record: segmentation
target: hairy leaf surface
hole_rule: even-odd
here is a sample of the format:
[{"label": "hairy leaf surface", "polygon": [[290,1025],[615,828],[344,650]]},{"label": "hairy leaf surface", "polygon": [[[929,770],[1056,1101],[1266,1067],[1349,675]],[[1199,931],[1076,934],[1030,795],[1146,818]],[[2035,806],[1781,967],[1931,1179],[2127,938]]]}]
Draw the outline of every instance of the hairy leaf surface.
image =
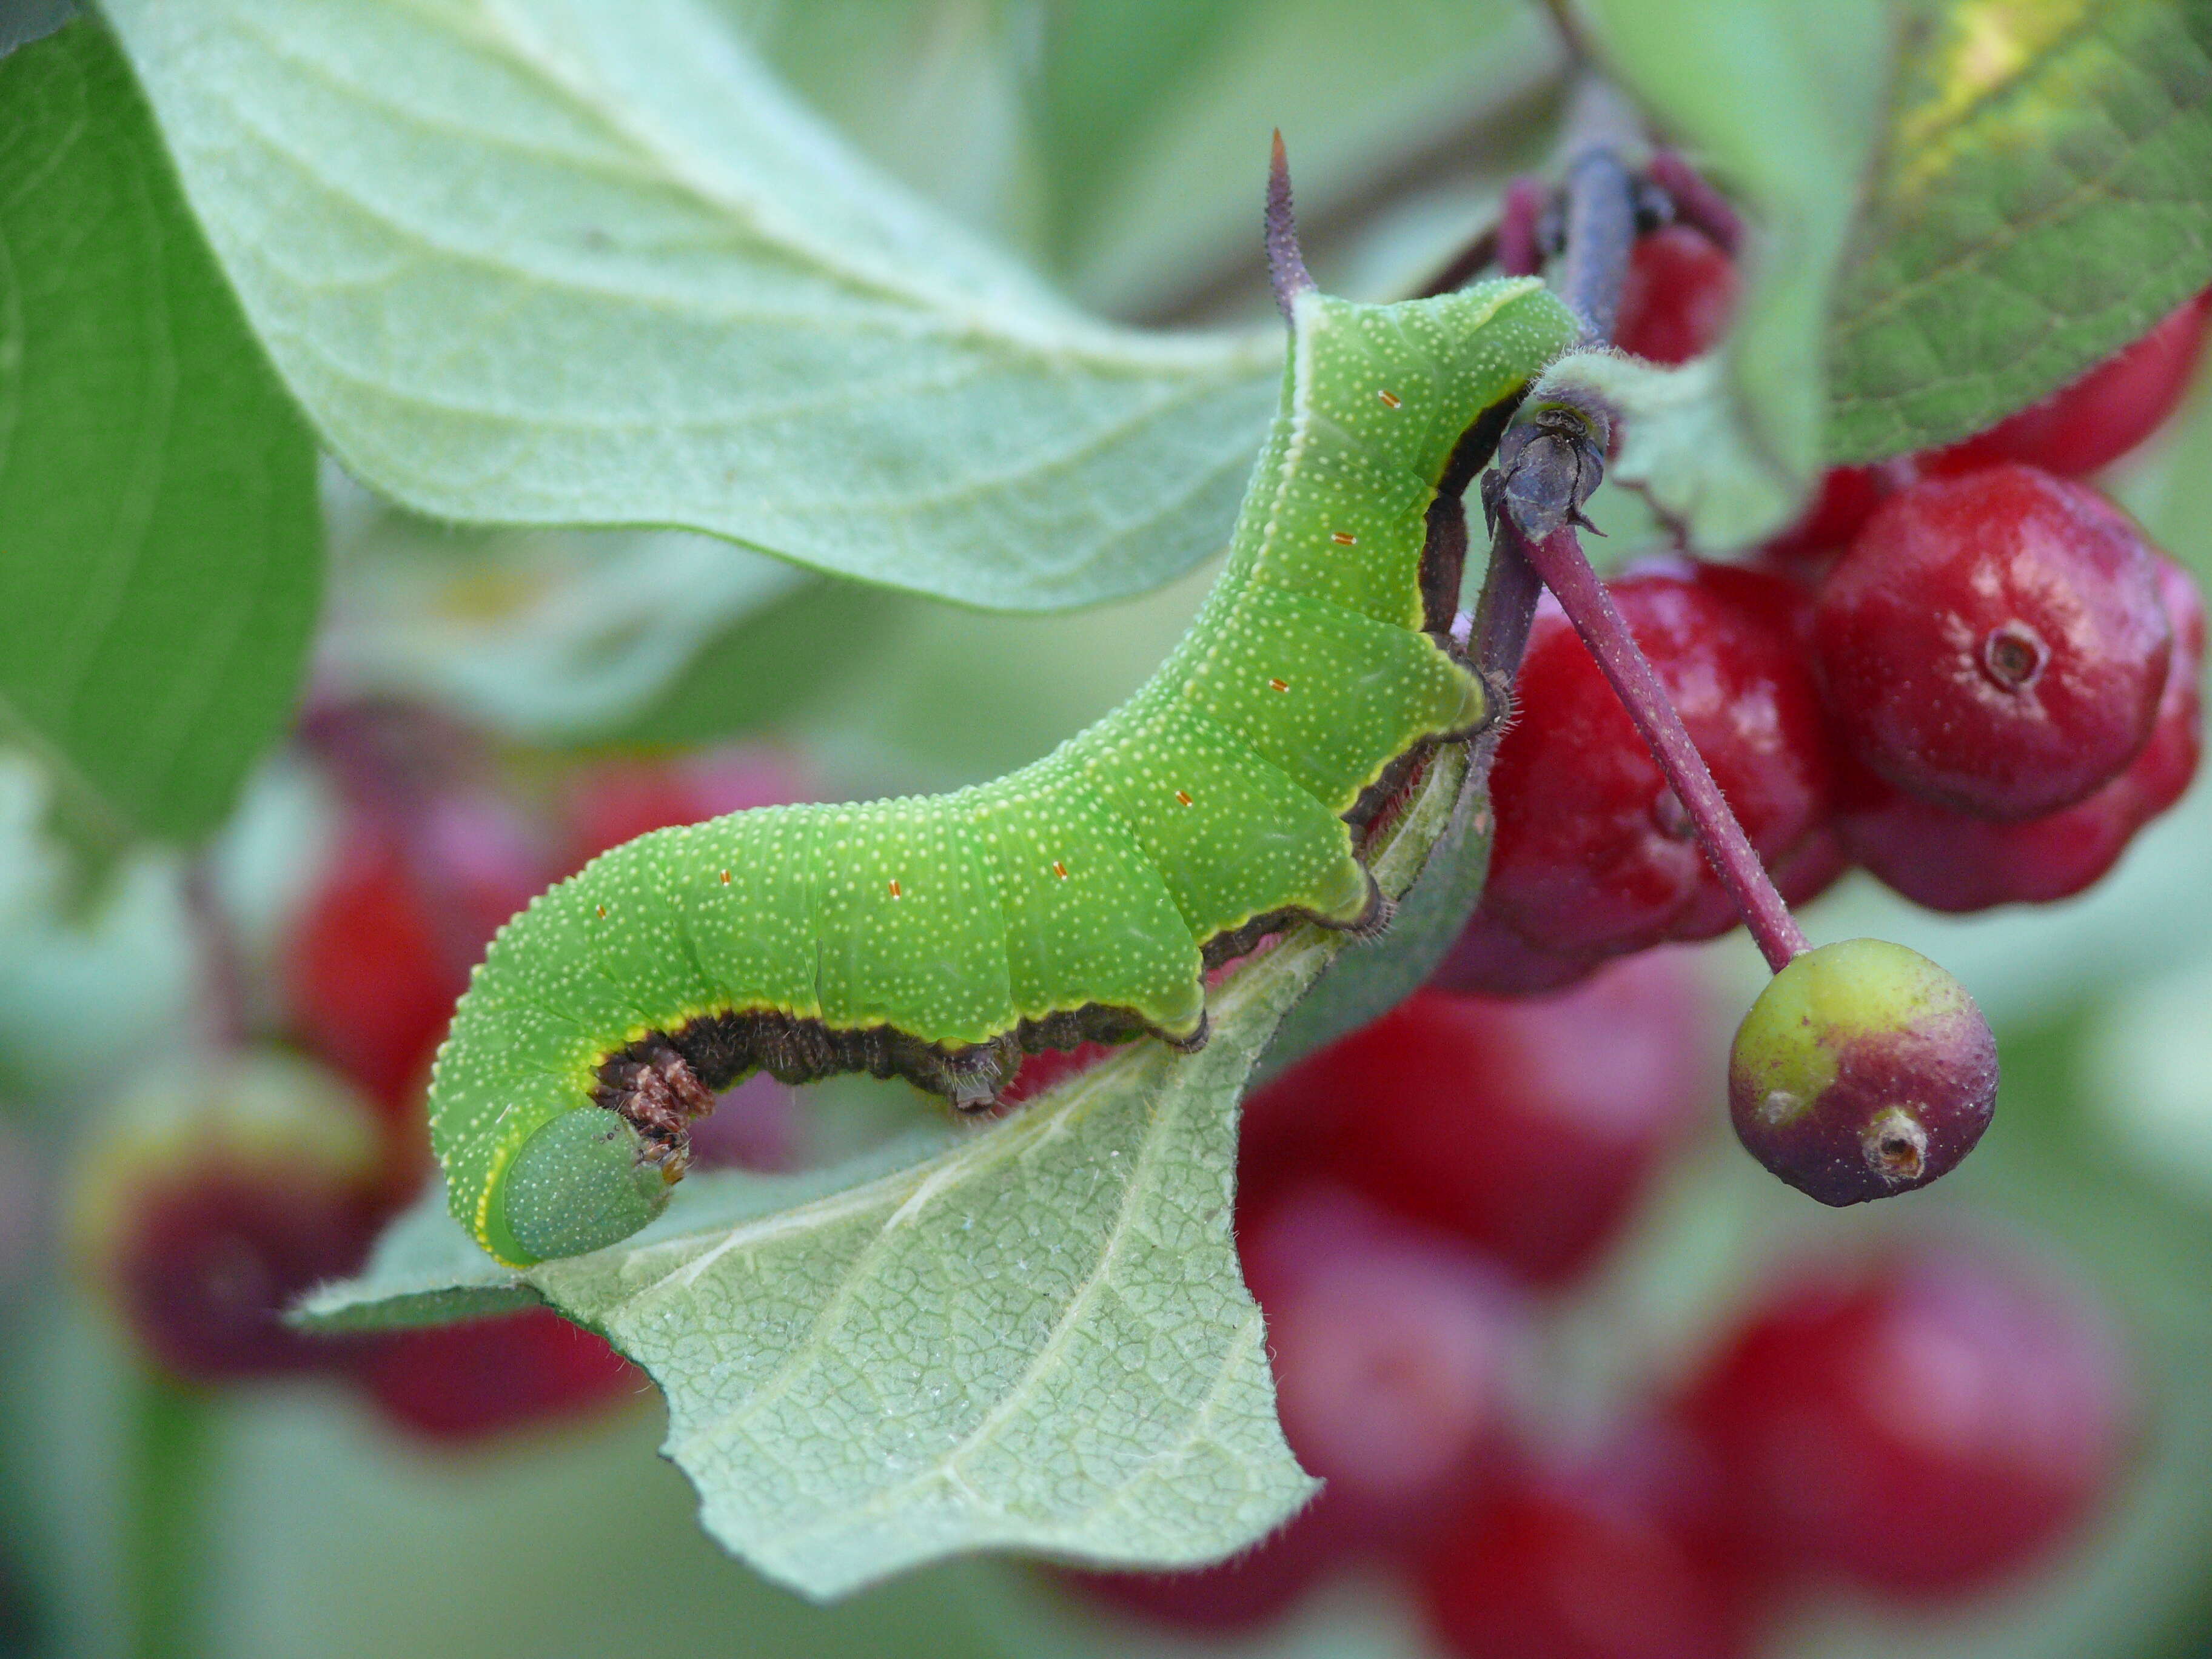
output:
[{"label": "hairy leaf surface", "polygon": [[1071,605],[1153,586],[1213,550],[1225,532],[1279,379],[1279,334],[1157,337],[1098,325],[860,161],[763,69],[732,23],[699,0],[213,0],[187,7],[124,0],[109,9],[151,93],[196,206],[281,370],[341,458],[364,480],[414,508],[454,520],[535,524],[675,525],[714,532],[817,568],[1002,609]]},{"label": "hairy leaf surface", "polygon": [[[363,1279],[321,1292],[302,1312],[311,1322],[338,1328],[466,1317],[533,1294],[598,1328],[654,1376],[670,1401],[669,1454],[700,1488],[705,1525],[732,1552],[803,1593],[829,1597],[943,1554],[1011,1547],[1103,1562],[1162,1565],[1211,1560],[1256,1540],[1312,1491],[1279,1436],[1259,1311],[1240,1284],[1231,1227],[1237,1103],[1252,1067],[1289,1011],[1346,949],[1345,936],[1304,927],[1232,975],[1216,993],[1209,1045],[1188,1057],[1141,1042],[1066,1082],[1004,1124],[981,1133],[924,1132],[857,1166],[786,1180],[705,1176],[684,1182],[661,1220],[615,1248],[512,1273],[496,1267],[427,1204],[394,1230]],[[1385,891],[1406,894],[1439,841],[1465,835],[1476,813],[1462,750],[1441,756],[1374,865]]]}]

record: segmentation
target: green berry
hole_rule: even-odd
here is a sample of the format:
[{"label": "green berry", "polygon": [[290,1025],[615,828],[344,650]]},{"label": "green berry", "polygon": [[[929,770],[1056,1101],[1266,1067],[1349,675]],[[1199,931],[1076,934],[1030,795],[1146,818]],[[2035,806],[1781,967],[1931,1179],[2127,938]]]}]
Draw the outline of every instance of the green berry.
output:
[{"label": "green berry", "polygon": [[1887,941],[1862,939],[1832,944],[1796,957],[1777,973],[1741,1023],[1730,1054],[1730,1112],[1740,1140],[1772,1173],[1823,1202],[1843,1206],[1924,1186],[1954,1167],[1978,1141],[1991,1118],[1999,1080],[1994,1036],[1972,999],[1950,974],[1917,952]]}]

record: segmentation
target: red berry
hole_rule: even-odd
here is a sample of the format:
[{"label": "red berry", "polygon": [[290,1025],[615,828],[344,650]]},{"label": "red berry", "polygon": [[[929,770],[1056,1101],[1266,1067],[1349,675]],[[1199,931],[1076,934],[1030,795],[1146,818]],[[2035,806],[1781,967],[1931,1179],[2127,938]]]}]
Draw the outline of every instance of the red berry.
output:
[{"label": "red berry", "polygon": [[1796,522],[1766,542],[1759,551],[1783,572],[1800,579],[1816,580],[1847,547],[1881,501],[1905,482],[1893,476],[1903,469],[1898,462],[1879,465],[1836,468],[1826,472],[1812,502]]},{"label": "red berry", "polygon": [[428,1060],[445,1032],[455,1001],[466,985],[466,964],[452,960],[432,911],[415,885],[400,850],[387,839],[360,830],[348,836],[288,943],[292,1026],[306,1046],[358,1083],[389,1109],[411,1108]]},{"label": "red berry", "polygon": [[152,1359],[185,1380],[211,1382],[316,1369],[346,1351],[342,1341],[289,1328],[282,1316],[294,1298],[319,1283],[359,1269],[385,1213],[377,1121],[365,1103],[321,1067],[277,1054],[259,1054],[163,1076],[125,1097],[82,1151],[73,1178],[69,1217],[75,1254]]},{"label": "red berry", "polygon": [[620,759],[601,762],[580,770],[565,791],[574,866],[579,866],[600,853],[653,830],[698,822],[740,810],[811,799],[811,783],[793,761],[772,749],[745,745],[680,760]]},{"label": "red berry", "polygon": [[380,1334],[354,1360],[355,1373],[376,1406],[395,1424],[433,1442],[465,1443],[526,1426],[597,1410],[621,1398],[637,1396],[649,1387],[643,1375],[598,1336],[544,1309],[535,1309],[495,1319]]},{"label": "red berry", "polygon": [[1279,1530],[1245,1553],[1215,1565],[1180,1571],[1133,1572],[1059,1568],[1054,1575],[1067,1589],[1110,1608],[1169,1626],[1217,1635],[1254,1629],[1279,1618],[1316,1583],[1358,1553],[1363,1541],[1349,1509],[1335,1494],[1325,1490]]},{"label": "red berry", "polygon": [[331,1340],[289,1329],[281,1317],[292,1299],[319,1283],[347,1275],[361,1267],[382,1215],[372,1195],[279,1179],[266,1171],[258,1176],[211,1172],[148,1196],[118,1267],[115,1285],[129,1324],[155,1358],[183,1378],[204,1382],[311,1370],[325,1363],[332,1352]]},{"label": "red berry", "polygon": [[306,1046],[350,1077],[388,1108],[412,1118],[428,1067],[473,964],[493,933],[547,883],[550,867],[527,827],[510,806],[489,793],[459,792],[434,797],[404,825],[379,826],[357,815],[349,824],[334,859],[287,942],[287,980],[294,1031]]},{"label": "red berry", "polygon": [[[1540,607],[1515,694],[1522,714],[1501,742],[1491,784],[1497,827],[1482,910],[1542,953],[1569,957],[1633,951],[1665,939],[1705,938],[1732,926],[1736,913],[1708,866],[1684,811],[1598,665],[1559,611]],[[1741,568],[1698,565],[1685,574],[1654,572],[1609,583],[1611,593],[1756,849],[1770,863],[1796,848],[1826,817],[1831,766],[1820,700],[1794,635],[1801,594],[1783,579]]]},{"label": "red berry", "polygon": [[1710,1042],[1711,1022],[1695,981],[1678,958],[1664,953],[1609,965],[1585,986],[1540,1001],[1492,1000],[1425,991],[1285,1073],[1248,1103],[1240,1178],[1253,1204],[1310,1173],[1341,1180],[1395,1212],[1459,1234],[1531,1280],[1554,1284],[1583,1270],[1611,1240],[1665,1152],[1719,1097]]},{"label": "red berry", "polygon": [[2105,1323],[2074,1285],[2017,1255],[1947,1242],[1893,1253],[1860,1269],[1815,1272],[1780,1284],[1695,1384],[1685,1418],[1713,1453],[1744,1535],[1772,1553],[1778,1564],[1850,1581],[1895,1600],[1934,1599],[1977,1589],[2045,1556],[2091,1512],[2118,1471],[2127,1390],[2118,1346]]},{"label": "red berry", "polygon": [[1510,1392],[1529,1340],[1525,1304],[1498,1267],[1458,1239],[1388,1215],[1343,1187],[1319,1183],[1300,1187],[1277,1201],[1239,1241],[1247,1280],[1265,1314],[1284,1433],[1304,1468],[1369,1510],[1372,1527],[1392,1530],[1409,1524],[1472,1474],[1503,1441],[1512,1409]]},{"label": "red berry", "polygon": [[2144,335],[2065,387],[1973,437],[1924,458],[1929,468],[1948,472],[1966,471],[2000,461],[2015,461],[2076,477],[2097,471],[2130,450],[2153,432],[2179,403],[2191,380],[2212,313],[2212,290],[2184,303]]},{"label": "red berry", "polygon": [[1644,1493],[1608,1469],[1525,1471],[1469,1511],[1423,1563],[1419,1580],[1432,1623],[1447,1648],[1462,1659],[1737,1659],[1751,1651],[1761,1599],[1729,1562],[1715,1559]]},{"label": "red berry", "polygon": [[2158,562],[2161,595],[2174,629],[2174,650],[2149,741],[2122,773],[2079,803],[2025,823],[1999,823],[1915,799],[1868,777],[1856,783],[1838,823],[1852,855],[1900,894],[1932,909],[1969,913],[2009,902],[2049,902],[2081,891],[2107,873],[2142,826],[2179,800],[2194,775],[2200,751],[2199,680],[2205,628],[2202,600],[2187,573],[2162,556]]},{"label": "red berry", "polygon": [[1498,919],[1495,910],[1479,908],[1428,981],[1431,988],[1462,994],[1509,997],[1526,996],[1561,989],[1584,980],[1607,959],[1601,956],[1571,956],[1543,951]]},{"label": "red berry", "polygon": [[2032,818],[2079,800],[2123,769],[2148,739],[2165,679],[2172,641],[2151,550],[2134,525],[2085,486],[2010,463],[1960,477],[1924,479],[1882,505],[1819,592],[1813,636],[1834,724],[1859,759],[1896,787],[1920,798],[2002,821]]},{"label": "red berry", "polygon": [[1664,365],[1680,364],[1711,349],[1721,338],[1735,308],[1740,282],[1733,260],[1699,230],[1677,223],[1638,238],[1632,250],[1620,295],[1613,343],[1627,353]]}]

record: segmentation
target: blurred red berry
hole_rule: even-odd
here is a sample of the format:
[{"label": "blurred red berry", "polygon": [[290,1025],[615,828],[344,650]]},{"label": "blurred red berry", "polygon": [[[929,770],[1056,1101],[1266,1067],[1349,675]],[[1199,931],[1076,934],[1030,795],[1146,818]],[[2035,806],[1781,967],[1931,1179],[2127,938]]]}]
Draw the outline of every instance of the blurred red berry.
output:
[{"label": "blurred red berry", "polygon": [[1180,1571],[1135,1572],[1061,1568],[1054,1576],[1074,1593],[1121,1613],[1203,1635],[1223,1636],[1257,1629],[1282,1616],[1317,1582],[1355,1555],[1362,1545],[1358,1528],[1336,1495],[1325,1490],[1274,1534],[1253,1548],[1223,1564]]},{"label": "blurred red berry", "polygon": [[359,831],[349,836],[289,940],[287,975],[293,1028],[306,1046],[362,1085],[387,1108],[412,1107],[428,1058],[444,1034],[455,1000],[466,985],[466,965],[451,960],[435,918],[416,886],[400,850],[386,837]]},{"label": "blurred red berry", "polygon": [[1342,1187],[1316,1182],[1283,1194],[1239,1239],[1245,1276],[1265,1315],[1284,1431],[1303,1467],[1370,1511],[1378,1529],[1395,1531],[1418,1523],[1425,1510],[1475,1475],[1504,1439],[1513,1414],[1513,1392],[1529,1340],[1526,1303],[1497,1266],[1455,1237],[1395,1218]]},{"label": "blurred red berry", "polygon": [[1583,1271],[1613,1237],[1662,1158],[1721,1097],[1711,1023],[1695,981],[1683,963],[1663,953],[1611,964],[1582,987],[1541,1000],[1492,1000],[1427,991],[1287,1071],[1248,1102],[1240,1177],[1255,1212],[1273,1192],[1315,1173],[1343,1182],[1387,1208],[1457,1234],[1534,1282],[1557,1283]]},{"label": "blurred red berry", "polygon": [[1713,1454],[1743,1535],[1771,1551],[1778,1565],[1848,1581],[1893,1600],[1930,1600],[1973,1591],[2044,1558],[2087,1517],[2113,1481],[2121,1455],[2127,1387],[2115,1338],[2081,1290],[2049,1270],[2017,1257],[1948,1240],[1897,1250],[1857,1270],[1819,1270],[1779,1282],[1693,1386],[1684,1418]]},{"label": "blurred red berry", "polygon": [[602,852],[654,830],[702,821],[737,811],[812,799],[812,783],[791,757],[774,750],[748,745],[687,757],[611,759],[584,768],[569,781],[563,805],[569,833],[571,868],[580,866]]},{"label": "blurred red berry", "polygon": [[1723,335],[1735,307],[1740,282],[1733,260],[1700,230],[1676,223],[1638,238],[1631,252],[1617,313],[1613,342],[1620,349],[1662,365],[1679,365],[1712,349]]},{"label": "blurred red berry", "polygon": [[1522,1470],[1469,1510],[1439,1542],[1420,1567],[1420,1586],[1434,1628],[1449,1651],[1465,1659],[1743,1659],[1751,1653],[1763,1602],[1757,1589],[1727,1564],[1712,1558],[1631,1482],[1606,1469]]},{"label": "blurred red berry", "polygon": [[280,1054],[258,1053],[158,1078],[120,1100],[80,1152],[70,1188],[70,1228],[75,1256],[152,1360],[187,1381],[216,1382],[316,1369],[344,1351],[344,1343],[287,1327],[282,1316],[294,1299],[319,1283],[359,1269],[386,1212],[377,1121],[367,1105],[325,1070]]},{"label": "blurred red berry", "polygon": [[369,1398],[396,1425],[428,1440],[459,1443],[588,1413],[647,1390],[647,1377],[599,1337],[545,1309],[534,1309],[497,1318],[379,1334],[359,1352],[352,1368]]},{"label": "blurred red berry", "polygon": [[1964,472],[2001,461],[2014,461],[2075,477],[2095,471],[2127,453],[2149,435],[2176,407],[2192,378],[2212,313],[2212,290],[2184,303],[2138,339],[2063,388],[1977,435],[1923,458],[1931,470]]},{"label": "blurred red berry", "polygon": [[1601,955],[1571,955],[1548,952],[1528,942],[1491,910],[1479,908],[1451,946],[1428,982],[1429,988],[1467,994],[1519,998],[1560,990],[1586,979],[1608,959]]}]

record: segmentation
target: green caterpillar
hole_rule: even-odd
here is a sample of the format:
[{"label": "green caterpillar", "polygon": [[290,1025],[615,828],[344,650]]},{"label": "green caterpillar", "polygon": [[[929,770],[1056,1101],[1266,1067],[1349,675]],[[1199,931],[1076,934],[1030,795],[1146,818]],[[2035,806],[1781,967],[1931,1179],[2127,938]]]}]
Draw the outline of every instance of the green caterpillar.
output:
[{"label": "green caterpillar", "polygon": [[1188,1049],[1206,1040],[1205,969],[1293,919],[1369,930],[1388,920],[1353,837],[1407,757],[1488,723],[1495,699],[1447,639],[1465,532],[1430,534],[1431,514],[1459,526],[1457,493],[1486,459],[1528,380],[1577,336],[1573,316],[1534,279],[1501,280],[1431,299],[1369,306],[1322,296],[1305,276],[1282,211],[1270,246],[1291,337],[1280,406],[1237,520],[1226,570],[1176,650],[1132,700],[1042,759],[999,781],[939,797],[758,809],[638,837],[542,895],[500,933],[461,1001],[433,1073],[430,1121],[455,1214],[494,1256],[515,1266],[606,1246],[655,1216],[688,1158],[687,1129],[721,1089],[757,1069],[796,1083],[849,1070],[902,1076],[966,1109],[992,1104],[1026,1052],[1150,1035]]}]

